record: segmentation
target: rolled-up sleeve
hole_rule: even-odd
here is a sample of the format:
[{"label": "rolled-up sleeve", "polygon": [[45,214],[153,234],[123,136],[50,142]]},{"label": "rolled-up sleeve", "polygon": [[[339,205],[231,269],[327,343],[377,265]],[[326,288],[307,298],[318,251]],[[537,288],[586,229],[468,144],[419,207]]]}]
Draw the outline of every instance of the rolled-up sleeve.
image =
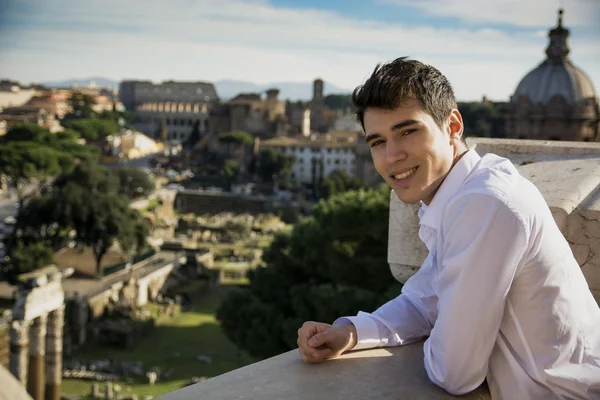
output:
[{"label": "rolled-up sleeve", "polygon": [[435,291],[438,297],[438,313],[434,328],[424,346],[425,367],[431,381],[453,394],[464,394],[477,388],[487,376],[488,361],[496,340],[504,312],[506,299],[518,267],[522,260],[527,246],[528,233],[522,220],[501,200],[488,195],[470,194],[464,196],[447,207],[442,226],[443,243],[438,254],[440,269],[435,285]]}]

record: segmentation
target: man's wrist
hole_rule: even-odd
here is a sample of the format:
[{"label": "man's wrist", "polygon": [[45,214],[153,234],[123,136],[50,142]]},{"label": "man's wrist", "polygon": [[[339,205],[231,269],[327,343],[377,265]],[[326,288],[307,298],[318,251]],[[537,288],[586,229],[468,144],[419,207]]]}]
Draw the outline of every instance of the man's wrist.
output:
[{"label": "man's wrist", "polygon": [[358,340],[357,337],[357,332],[356,328],[353,323],[351,323],[347,325],[342,326],[347,330],[349,336],[349,340],[348,343],[346,351],[347,350],[352,350],[356,345]]}]

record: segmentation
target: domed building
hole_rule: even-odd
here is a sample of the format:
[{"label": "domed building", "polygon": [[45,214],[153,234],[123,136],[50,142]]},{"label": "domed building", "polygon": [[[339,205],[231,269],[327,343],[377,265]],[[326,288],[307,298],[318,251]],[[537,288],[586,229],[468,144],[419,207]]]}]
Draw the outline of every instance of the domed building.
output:
[{"label": "domed building", "polygon": [[526,139],[584,141],[600,141],[600,112],[598,100],[592,81],[587,74],[572,63],[568,56],[570,51],[567,40],[571,32],[562,25],[563,12],[561,8],[558,13],[558,25],[548,33],[550,42],[546,50],[547,58],[521,80],[510,100],[511,113],[507,120],[507,136]]}]

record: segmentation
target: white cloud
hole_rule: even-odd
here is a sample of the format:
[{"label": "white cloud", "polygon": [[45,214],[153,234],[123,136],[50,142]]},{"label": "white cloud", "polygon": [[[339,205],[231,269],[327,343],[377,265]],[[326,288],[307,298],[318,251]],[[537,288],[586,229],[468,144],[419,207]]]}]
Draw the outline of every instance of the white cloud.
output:
[{"label": "white cloud", "polygon": [[[38,11],[12,15],[15,21],[23,21],[25,28],[0,33],[0,76],[30,81],[92,76],[106,76],[112,78],[211,80],[242,79],[260,83],[280,81],[309,81],[318,76],[336,85],[350,89],[362,82],[378,62],[405,55],[431,63],[449,76],[460,99],[478,99],[484,94],[497,99],[507,99],[522,76],[542,59],[547,39],[534,30],[513,34],[496,29],[441,28],[433,26],[415,27],[348,18],[328,11],[280,9],[260,0],[216,0],[127,1],[113,0],[77,2],[57,0],[40,3],[26,0],[37,7]],[[600,78],[600,64],[594,55],[600,53],[598,40],[580,39],[574,52],[590,75]]]},{"label": "white cloud", "polygon": [[[430,15],[453,18],[457,18],[463,21],[479,23],[496,23],[527,27],[544,27],[556,23],[558,2],[554,0],[490,0],[486,1],[476,0],[378,0],[381,2],[417,8]],[[581,26],[597,28],[600,17],[600,0],[567,0],[562,2],[565,12],[564,23],[570,26]]]}]

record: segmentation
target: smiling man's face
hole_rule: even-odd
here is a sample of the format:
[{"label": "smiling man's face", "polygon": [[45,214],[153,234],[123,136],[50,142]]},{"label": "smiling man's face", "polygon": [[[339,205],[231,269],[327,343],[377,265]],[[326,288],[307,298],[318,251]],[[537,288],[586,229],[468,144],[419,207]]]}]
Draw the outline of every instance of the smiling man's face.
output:
[{"label": "smiling man's face", "polygon": [[393,110],[369,108],[364,111],[364,127],[368,144],[370,146],[375,168],[395,192],[401,201],[412,204],[422,201],[426,204],[430,203],[442,182],[462,153],[467,149],[460,139],[463,131],[462,118],[457,110],[453,111],[443,129],[438,126],[433,119],[423,108],[419,101],[410,99],[403,102],[401,106]]}]

